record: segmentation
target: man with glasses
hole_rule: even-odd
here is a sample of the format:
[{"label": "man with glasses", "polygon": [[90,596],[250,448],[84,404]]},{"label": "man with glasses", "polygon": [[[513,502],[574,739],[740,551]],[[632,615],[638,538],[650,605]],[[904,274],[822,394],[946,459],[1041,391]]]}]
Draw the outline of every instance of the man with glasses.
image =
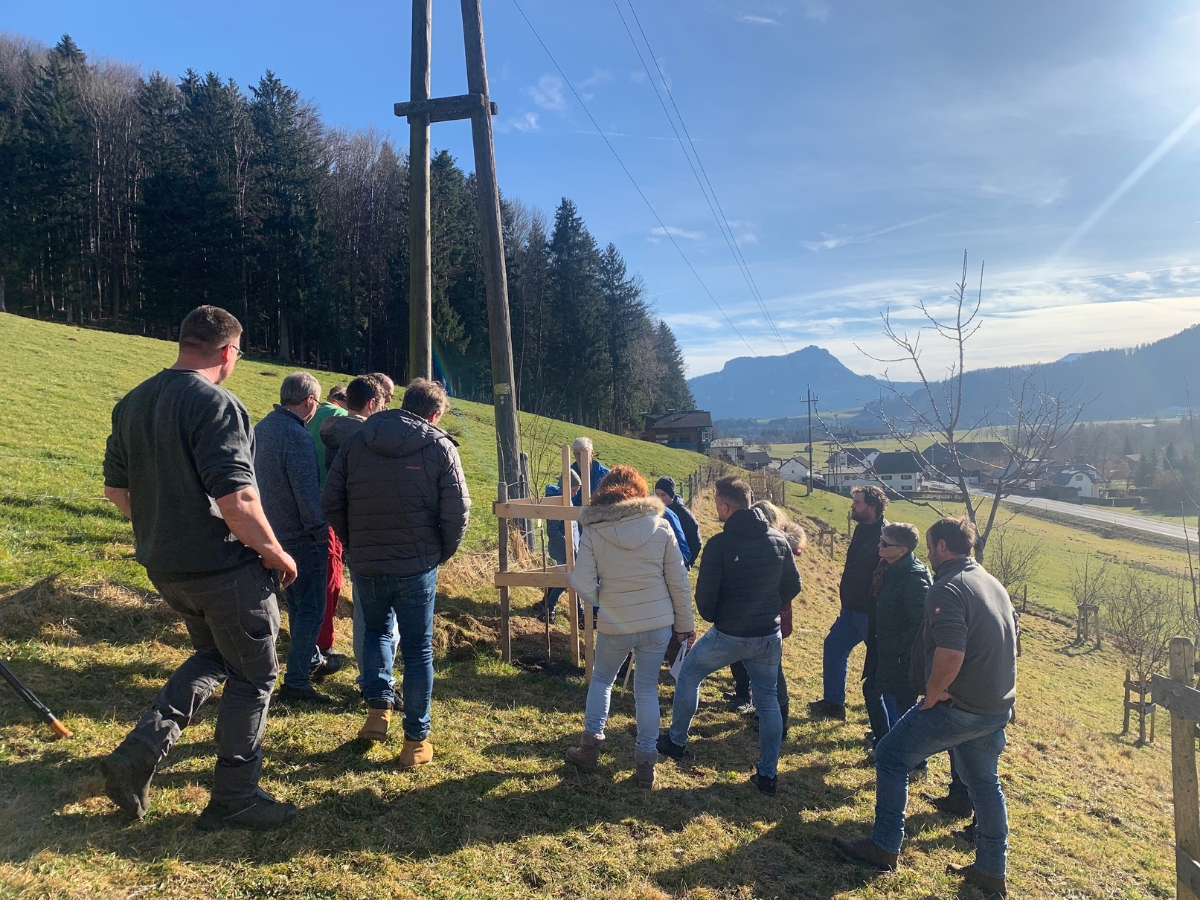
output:
[{"label": "man with glasses", "polygon": [[182,320],[177,362],[136,387],[115,406],[104,462],[105,496],[132,520],[137,558],[167,604],[182,615],[195,651],[170,678],[125,741],[101,762],[107,795],[124,811],[142,819],[149,804],[149,789],[156,768],[205,701],[224,683],[217,723],[217,758],[210,801],[196,824],[207,831],[232,826],[266,830],[280,827],[294,820],[296,807],[271,798],[258,784],[262,766],[261,742],[278,669],[275,647],[280,621],[275,584],[287,587],[297,578],[296,564],[277,539],[260,503],[254,468],[254,435],[246,409],[236,397],[219,386],[232,372],[239,357],[242,328],[234,316],[214,306],[200,306]]},{"label": "man with glasses", "polygon": [[[845,695],[848,661],[850,654],[857,645],[869,640],[869,614],[874,605],[874,577],[880,561],[879,540],[885,523],[884,514],[888,501],[883,491],[874,485],[854,487],[852,494],[851,516],[857,524],[847,551],[847,556],[839,587],[841,610],[824,641],[823,654],[823,698],[809,704],[810,716],[815,719],[846,720]],[[864,694],[869,716],[873,720],[882,712],[882,696]]]}]

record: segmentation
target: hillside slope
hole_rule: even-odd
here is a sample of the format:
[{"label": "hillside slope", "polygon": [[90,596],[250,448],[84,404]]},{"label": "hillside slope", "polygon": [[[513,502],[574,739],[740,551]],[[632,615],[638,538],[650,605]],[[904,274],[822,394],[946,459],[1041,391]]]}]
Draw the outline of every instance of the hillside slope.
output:
[{"label": "hillside slope", "polygon": [[[0,531],[0,584],[19,583],[54,572],[102,574],[127,584],[149,587],[140,568],[132,560],[131,531],[119,513],[103,499],[101,466],[113,405],[133,386],[174,361],[176,346],[164,341],[70,327],[0,313],[0,379],[9,398],[0,437],[0,507],[5,513]],[[540,486],[561,469],[560,445],[584,434],[593,438],[598,457],[608,465],[622,462],[635,466],[647,477],[668,474],[682,479],[707,461],[700,455],[523,414],[524,447],[535,469],[532,480]],[[495,541],[495,521],[489,509],[497,489],[497,451],[491,406],[455,400],[443,424],[456,438],[475,507],[466,542],[467,551]],[[294,368],[247,358],[240,362],[226,386],[241,399],[256,422],[277,402],[280,379]],[[315,372],[324,389],[349,381],[346,375]]]}]

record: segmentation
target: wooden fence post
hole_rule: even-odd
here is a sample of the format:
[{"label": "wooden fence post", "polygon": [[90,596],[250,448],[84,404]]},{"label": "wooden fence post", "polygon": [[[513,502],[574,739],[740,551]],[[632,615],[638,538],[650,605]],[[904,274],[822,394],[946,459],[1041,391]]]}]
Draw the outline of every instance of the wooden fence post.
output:
[{"label": "wooden fence post", "polygon": [[[1171,710],[1172,767],[1177,878],[1177,897],[1181,900],[1199,900],[1194,889],[1200,869],[1196,862],[1200,854],[1200,792],[1198,788],[1196,761],[1196,737],[1195,724],[1179,712]],[[1195,650],[1191,641],[1183,637],[1175,637],[1170,640],[1170,679],[1190,687],[1194,680]]]},{"label": "wooden fence post", "polygon": [[[506,662],[511,662],[510,605],[510,588],[502,585],[499,589],[500,609],[500,623],[501,635],[500,639],[502,659]],[[508,571],[509,542],[509,527],[507,518],[500,517],[498,521],[498,533],[499,571],[504,572]],[[501,480],[498,484],[498,501],[507,502],[508,496],[507,485]]]}]

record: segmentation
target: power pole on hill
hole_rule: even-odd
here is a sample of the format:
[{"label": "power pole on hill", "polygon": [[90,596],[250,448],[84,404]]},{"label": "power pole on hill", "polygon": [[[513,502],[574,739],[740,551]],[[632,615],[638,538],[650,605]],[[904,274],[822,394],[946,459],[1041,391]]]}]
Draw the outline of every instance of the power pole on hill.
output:
[{"label": "power pole on hill", "polygon": [[805,400],[807,408],[807,432],[808,470],[807,496],[812,495],[814,473],[813,468],[813,461],[814,457],[813,446],[812,423],[812,412],[813,404],[819,399],[812,394],[810,386],[806,385],[806,396]]},{"label": "power pole on hill", "polygon": [[[432,378],[431,245],[430,176],[430,117],[427,113],[408,116],[410,131],[409,174],[409,243],[410,255],[409,380],[419,377]],[[431,85],[431,0],[412,0],[412,49],[410,75],[410,101],[414,104],[429,100]]]},{"label": "power pole on hill", "polygon": [[[419,78],[425,86],[425,98],[394,104],[394,115],[407,117],[415,135],[419,125],[425,125],[425,172],[428,172],[428,123],[467,118],[471,119],[477,184],[477,197],[489,325],[495,418],[501,481],[508,486],[509,498],[524,496],[520,468],[520,444],[504,251],[502,242],[500,201],[496,176],[491,116],[498,112],[489,97],[480,0],[461,0],[468,94],[428,99],[429,69],[429,11],[431,0],[413,0],[413,94],[415,98]],[[428,249],[429,225],[428,176],[423,204],[423,236]],[[418,70],[418,56],[423,56],[424,66]],[[424,14],[419,14],[416,6],[424,6]]]}]

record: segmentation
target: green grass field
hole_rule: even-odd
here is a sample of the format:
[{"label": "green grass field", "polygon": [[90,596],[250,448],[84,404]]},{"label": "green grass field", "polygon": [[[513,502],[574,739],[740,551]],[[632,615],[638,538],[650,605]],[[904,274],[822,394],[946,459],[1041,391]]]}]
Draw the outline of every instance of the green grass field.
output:
[{"label": "green grass field", "polygon": [[[0,317],[0,373],[30,415],[7,420],[0,437],[3,460],[0,652],[76,734],[58,743],[13,694],[0,686],[0,897],[343,898],[732,898],[981,898],[943,873],[947,863],[969,860],[968,848],[949,833],[959,824],[936,814],[919,791],[941,791],[948,778],[944,756],[910,802],[910,835],[900,871],[881,876],[841,860],[827,844],[831,833],[867,834],[873,802],[873,774],[861,747],[866,718],[852,682],[848,723],[813,723],[803,719],[804,702],[819,696],[821,640],[837,612],[836,589],[846,541],[838,539],[832,557],[814,547],[799,562],[805,585],[784,654],[796,723],[782,753],[778,797],[765,799],[745,783],[756,756],[756,735],[718,699],[729,682],[722,672],[705,684],[688,765],[661,764],[660,787],[651,793],[632,786],[633,700],[616,688],[601,772],[583,777],[561,761],[582,723],[583,678],[562,663],[564,631],[554,630],[556,667],[536,665],[542,627],[526,618],[515,618],[517,664],[504,664],[495,651],[496,595],[486,584],[494,532],[484,502],[477,505],[468,552],[447,570],[439,600],[433,718],[434,765],[409,773],[395,767],[396,744],[361,748],[353,739],[363,716],[349,670],[325,682],[339,703],[330,710],[273,705],[265,742],[264,787],[302,808],[294,828],[266,835],[197,832],[192,825],[207,799],[216,708],[205,707],[160,769],[147,819],[129,825],[103,795],[95,761],[116,745],[187,651],[187,637],[174,615],[155,599],[132,560],[130,527],[99,502],[98,462],[113,400],[172,357],[167,344]],[[1160,717],[1157,743],[1143,748],[1118,735],[1124,663],[1111,648],[1085,652],[1071,646],[1071,631],[1049,618],[1025,618],[1018,712],[1001,765],[1011,818],[1010,895],[1035,898],[1167,898],[1174,892],[1168,725]],[[1065,554],[1089,548],[1128,554],[1161,552],[1022,517],[1018,522],[1052,548],[1035,596],[1050,606]],[[496,463],[489,408],[457,403],[454,420],[476,498],[490,498]],[[603,459],[682,476],[698,462],[693,456],[592,432]],[[283,368],[246,360],[231,385],[257,417],[268,408]],[[814,534],[821,520],[844,529],[846,499],[821,493],[789,503]],[[707,495],[695,505],[706,536],[719,527]],[[893,505],[891,518],[925,523],[932,512]],[[579,429],[528,421],[566,440]],[[338,619],[338,647],[349,650],[349,621]],[[535,595],[516,591],[517,612],[526,611]],[[851,659],[851,673],[862,669],[861,648]],[[664,674],[664,712],[672,691]]]}]

